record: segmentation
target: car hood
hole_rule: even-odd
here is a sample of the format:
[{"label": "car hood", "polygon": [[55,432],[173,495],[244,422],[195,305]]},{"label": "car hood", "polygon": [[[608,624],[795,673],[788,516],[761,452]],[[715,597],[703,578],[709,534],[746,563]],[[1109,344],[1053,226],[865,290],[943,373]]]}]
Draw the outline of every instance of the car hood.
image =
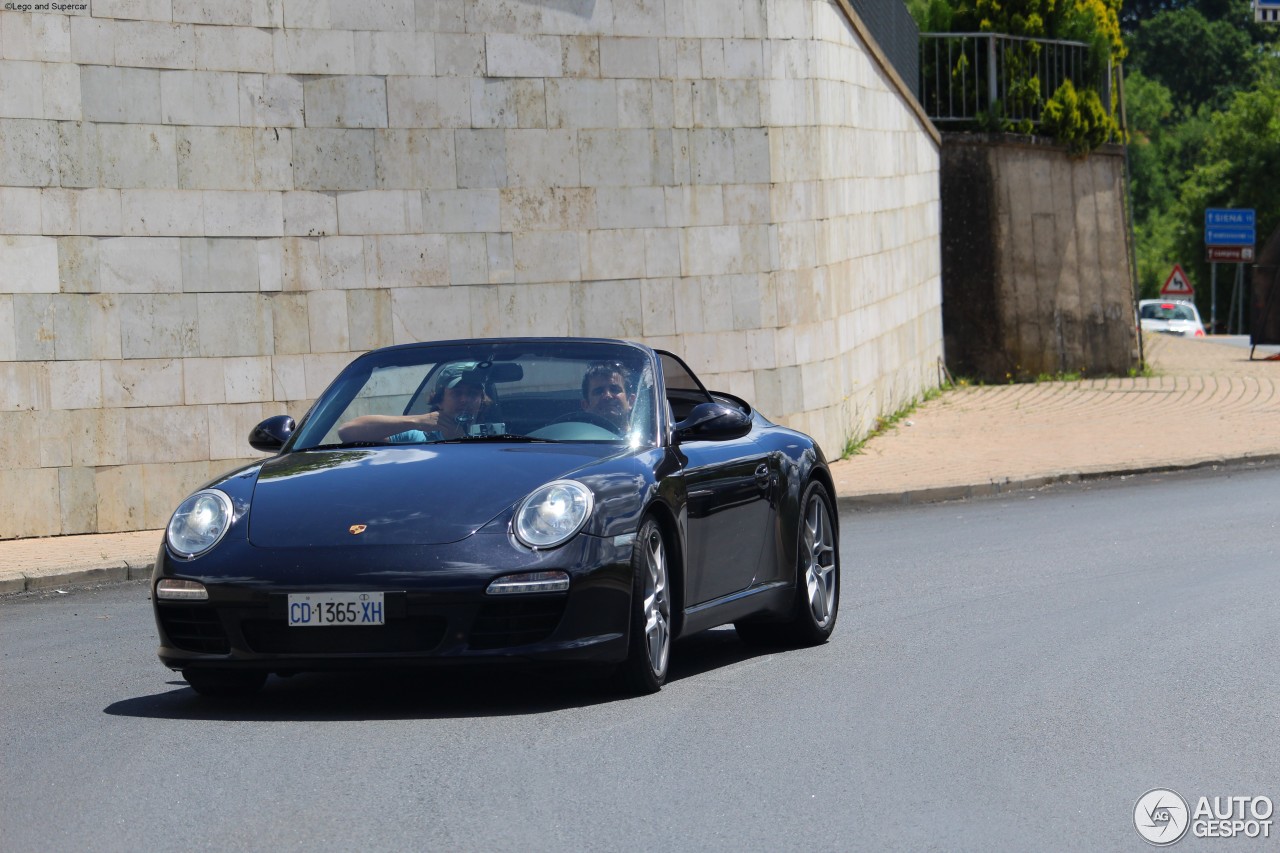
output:
[{"label": "car hood", "polygon": [[446,444],[298,452],[271,458],[262,465],[252,499],[248,530],[249,542],[258,547],[323,547],[354,544],[427,545],[455,542],[468,537],[545,482],[568,475],[596,461],[623,452],[616,445],[600,444],[528,445]]}]

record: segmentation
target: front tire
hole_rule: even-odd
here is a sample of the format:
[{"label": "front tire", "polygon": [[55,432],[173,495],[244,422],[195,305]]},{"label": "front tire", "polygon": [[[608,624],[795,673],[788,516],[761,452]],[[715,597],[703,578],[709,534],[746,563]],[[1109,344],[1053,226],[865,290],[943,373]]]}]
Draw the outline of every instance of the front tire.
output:
[{"label": "front tire", "polygon": [[796,587],[792,612],[783,622],[735,622],[735,628],[743,641],[758,644],[809,646],[825,643],[833,632],[838,614],[840,579],[838,533],[834,520],[833,505],[825,487],[820,482],[811,481],[802,495],[797,541]]},{"label": "front tire", "polygon": [[636,538],[631,561],[633,582],[628,658],[621,666],[619,674],[623,687],[633,693],[644,695],[659,691],[667,678],[671,641],[671,590],[664,533],[654,517],[647,517],[642,524]]},{"label": "front tire", "polygon": [[267,676],[266,672],[199,670],[186,669],[182,671],[182,675],[192,689],[201,696],[213,698],[229,698],[249,696],[257,692],[263,687]]}]

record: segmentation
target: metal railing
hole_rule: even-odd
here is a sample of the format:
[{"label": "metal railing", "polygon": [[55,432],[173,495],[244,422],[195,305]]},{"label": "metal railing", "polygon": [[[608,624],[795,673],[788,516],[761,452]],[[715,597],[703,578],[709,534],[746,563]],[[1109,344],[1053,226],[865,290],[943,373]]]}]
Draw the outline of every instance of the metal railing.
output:
[{"label": "metal railing", "polygon": [[1071,41],[1026,38],[992,33],[921,33],[919,99],[932,121],[944,123],[975,123],[986,117],[1017,123],[1029,121],[1034,125],[1040,122],[1045,101],[1055,93],[1064,80],[1070,80],[1077,90],[1096,89],[1108,114],[1111,109],[1111,74],[1108,68],[1099,70],[1087,44]]}]

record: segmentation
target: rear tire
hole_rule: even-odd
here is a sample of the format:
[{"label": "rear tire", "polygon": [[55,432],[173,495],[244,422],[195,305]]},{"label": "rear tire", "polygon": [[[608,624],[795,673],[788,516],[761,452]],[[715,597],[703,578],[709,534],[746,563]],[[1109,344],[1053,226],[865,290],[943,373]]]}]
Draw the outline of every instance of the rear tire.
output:
[{"label": "rear tire", "polygon": [[665,541],[661,526],[651,516],[644,519],[637,534],[631,561],[633,581],[628,657],[618,671],[621,686],[629,692],[641,695],[654,693],[660,690],[667,678],[671,641],[671,590]]},{"label": "rear tire", "polygon": [[264,686],[267,675],[265,672],[239,671],[189,670],[182,670],[182,675],[192,689],[201,696],[215,698],[229,698],[249,696],[257,692]]},{"label": "rear tire", "polygon": [[802,496],[797,541],[796,586],[792,611],[785,620],[770,622],[735,622],[735,628],[743,642],[760,645],[810,646],[825,643],[833,632],[838,614],[840,578],[838,533],[834,521],[833,505],[825,487],[820,482],[810,481]]}]

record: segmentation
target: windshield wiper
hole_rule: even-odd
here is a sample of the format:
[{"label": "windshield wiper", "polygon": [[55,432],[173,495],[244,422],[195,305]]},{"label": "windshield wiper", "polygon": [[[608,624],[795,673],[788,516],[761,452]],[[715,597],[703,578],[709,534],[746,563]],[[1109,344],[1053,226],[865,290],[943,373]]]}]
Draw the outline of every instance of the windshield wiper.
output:
[{"label": "windshield wiper", "polygon": [[392,446],[393,443],[385,441],[352,441],[346,442],[318,445],[302,448],[296,448],[294,449],[300,451],[323,450],[330,450],[375,447]]},{"label": "windshield wiper", "polygon": [[438,440],[431,444],[448,443],[487,442],[539,443],[556,443],[554,440],[510,433],[501,433],[486,435],[471,435],[454,438]]}]

